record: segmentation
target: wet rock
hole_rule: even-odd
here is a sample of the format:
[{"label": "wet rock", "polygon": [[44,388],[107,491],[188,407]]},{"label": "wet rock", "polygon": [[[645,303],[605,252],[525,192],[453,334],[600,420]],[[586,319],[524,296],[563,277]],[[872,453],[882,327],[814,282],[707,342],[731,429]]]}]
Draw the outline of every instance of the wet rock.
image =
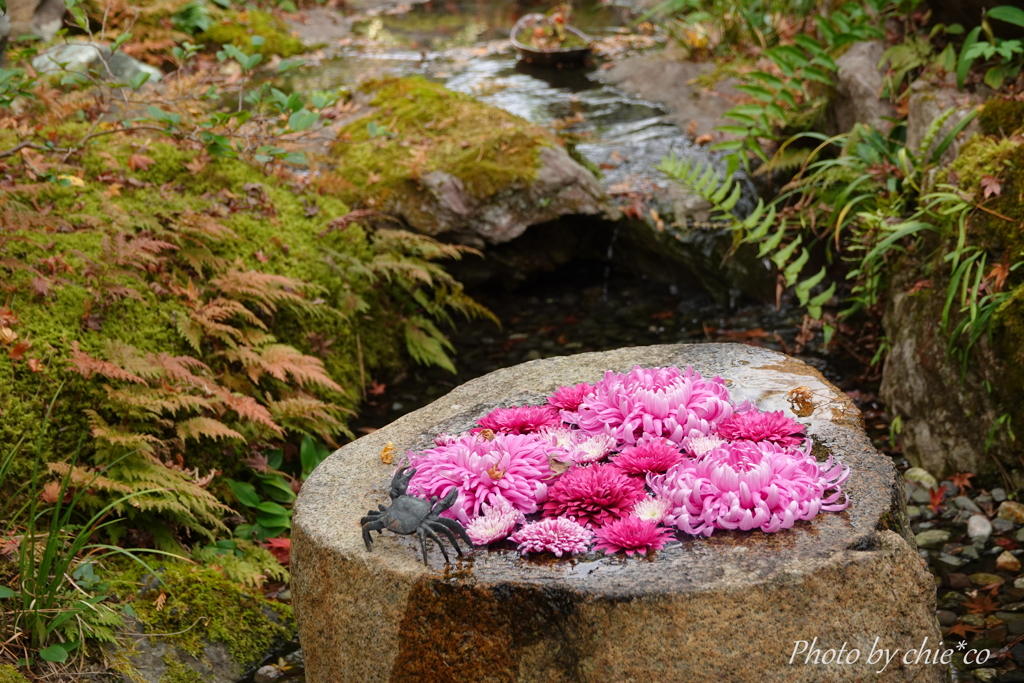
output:
[{"label": "wet rock", "polygon": [[935,561],[939,568],[944,571],[949,571],[957,569],[967,563],[968,560],[944,552],[939,554]]},{"label": "wet rock", "polygon": [[922,488],[915,488],[912,492],[910,497],[915,502],[923,504],[927,504],[931,502],[930,492]]},{"label": "wet rock", "polygon": [[926,490],[938,489],[938,483],[935,477],[925,469],[921,467],[911,467],[905,471],[903,475],[905,479],[918,485]]},{"label": "wet rock", "polygon": [[259,668],[253,675],[253,683],[274,683],[283,679],[285,672],[273,665],[267,665]]},{"label": "wet rock", "polygon": [[708,78],[715,68],[714,64],[681,61],[669,55],[654,54],[632,57],[615,62],[613,66],[603,73],[603,80],[628,92],[665,106],[670,111],[669,118],[685,130],[693,126],[694,135],[712,135],[720,138],[722,134],[714,129],[724,123],[724,114],[735,105],[737,98],[744,96],[734,88],[739,83],[734,79],[728,78],[717,81],[710,87],[705,87],[696,81],[702,77]]},{"label": "wet rock", "polygon": [[971,584],[969,579],[965,574],[957,573],[950,573],[947,577],[947,582],[951,588],[960,590],[970,588]]},{"label": "wet rock", "polygon": [[894,119],[897,114],[891,102],[881,99],[884,72],[879,69],[879,64],[888,46],[882,41],[865,41],[852,44],[845,53],[836,59],[837,70],[834,101],[832,105],[830,126],[834,134],[849,132],[856,123],[868,124],[886,133],[893,125],[885,119]]},{"label": "wet rock", "polygon": [[65,71],[78,73],[97,72],[118,82],[128,83],[139,74],[144,73],[149,75],[148,82],[154,83],[162,78],[162,72],[154,67],[143,63],[121,52],[112,53],[109,47],[95,43],[85,42],[77,42],[58,45],[34,57],[31,62],[34,69],[41,74],[54,73]]},{"label": "wet rock", "polygon": [[969,578],[972,584],[976,586],[984,586],[996,584],[1001,585],[1004,583],[1004,579],[998,575],[984,572],[979,572],[970,575]]},{"label": "wet rock", "polygon": [[955,504],[962,510],[966,510],[978,514],[982,513],[981,508],[976,503],[966,496],[957,496],[954,500]]},{"label": "wet rock", "polygon": [[[861,418],[849,398],[825,382],[814,369],[773,352],[740,345],[708,344],[648,347],[541,360],[498,371],[462,385],[434,403],[344,447],[320,466],[304,485],[296,506],[292,552],[294,599],[310,682],[416,680],[422,683],[493,680],[542,681],[704,680],[821,681],[820,669],[787,666],[794,642],[813,632],[818,640],[869,649],[875,633],[885,633],[892,647],[915,648],[926,637],[938,641],[933,578],[911,548],[901,485],[891,461],[875,452],[863,432]],[[537,401],[559,385],[596,380],[606,369],[627,370],[635,363],[654,366],[691,364],[701,372],[726,376],[738,399],[755,399],[763,409],[791,411],[785,396],[790,389],[805,385],[819,398],[806,422],[815,441],[851,466],[849,508],[777,534],[730,532],[707,539],[687,539],[647,561],[596,558],[584,573],[575,561],[536,562],[502,550],[480,551],[444,571],[440,554],[432,547],[427,568],[419,561],[414,539],[388,534],[377,537],[372,553],[365,550],[356,520],[383,499],[393,468],[380,462],[379,452],[389,440],[400,450],[425,448],[437,431],[461,432],[494,406]],[[943,681],[942,667],[899,667],[877,676],[863,664],[830,671],[830,681]]]},{"label": "wet rock", "polygon": [[1020,668],[1002,672],[997,679],[997,683],[1024,683],[1024,670]]},{"label": "wet rock", "polygon": [[1011,522],[1016,525],[1020,525],[1024,524],[1024,504],[1019,503],[1012,501],[1005,501],[1000,504],[998,511],[997,517]]},{"label": "wet rock", "polygon": [[991,668],[980,668],[974,670],[973,673],[974,678],[980,683],[991,683],[995,681],[999,673],[997,669]]},{"label": "wet rock", "polygon": [[964,556],[975,560],[979,558],[980,556],[978,549],[972,545],[967,545],[961,550],[961,554]]},{"label": "wet rock", "polygon": [[949,540],[950,536],[950,532],[939,529],[930,529],[917,534],[916,537],[917,545],[922,548],[939,548]]},{"label": "wet rock", "polygon": [[997,570],[1011,573],[1018,573],[1021,569],[1021,563],[1019,559],[1011,553],[1007,551],[1004,551],[997,557],[995,565]]},{"label": "wet rock", "polygon": [[1006,500],[1007,496],[1005,489],[998,487],[993,489],[989,492],[993,500],[1000,503]]},{"label": "wet rock", "polygon": [[936,615],[938,622],[943,626],[950,626],[956,623],[958,616],[956,613],[948,610],[937,610]]},{"label": "wet rock", "polygon": [[1005,533],[1012,530],[1015,526],[1014,522],[1005,519],[997,518],[991,521],[996,533]]},{"label": "wet rock", "polygon": [[989,520],[983,515],[971,515],[968,521],[967,530],[968,535],[973,541],[980,542],[984,542],[991,536],[993,529]]}]

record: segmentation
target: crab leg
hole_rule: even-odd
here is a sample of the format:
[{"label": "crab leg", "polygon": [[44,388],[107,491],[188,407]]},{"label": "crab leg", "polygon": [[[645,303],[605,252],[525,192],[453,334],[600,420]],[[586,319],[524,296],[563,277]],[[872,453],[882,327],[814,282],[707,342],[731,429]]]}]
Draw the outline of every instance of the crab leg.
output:
[{"label": "crab leg", "polygon": [[428,525],[425,524],[418,528],[432,539],[436,543],[444,558],[446,564],[450,564],[450,560],[441,540]]},{"label": "crab leg", "polygon": [[427,556],[426,537],[424,527],[420,526],[422,527],[417,528],[417,533],[421,542],[423,557],[424,564],[429,567]]},{"label": "crab leg", "polygon": [[424,523],[427,528],[440,532],[448,538],[459,557],[464,556],[458,543],[455,535],[449,528],[442,524],[438,524],[437,520],[429,520]]},{"label": "crab leg", "polygon": [[371,551],[372,541],[370,535],[370,531],[375,530],[380,531],[385,528],[384,520],[378,519],[363,524],[362,529],[362,534],[364,542],[368,551]]},{"label": "crab leg", "polygon": [[461,523],[444,517],[437,517],[430,520],[433,523],[440,523],[453,531],[470,546],[472,546],[472,542]]}]

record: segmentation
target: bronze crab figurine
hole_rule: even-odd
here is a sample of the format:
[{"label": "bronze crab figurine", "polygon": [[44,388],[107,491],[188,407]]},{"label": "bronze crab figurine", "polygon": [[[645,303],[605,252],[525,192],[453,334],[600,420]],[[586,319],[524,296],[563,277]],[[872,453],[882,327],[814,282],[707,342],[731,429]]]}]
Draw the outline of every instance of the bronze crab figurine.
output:
[{"label": "bronze crab figurine", "polygon": [[372,542],[370,532],[375,530],[379,533],[386,529],[401,535],[418,534],[421,544],[424,564],[428,566],[426,538],[430,537],[438,546],[447,564],[450,560],[441,539],[435,532],[439,532],[448,538],[460,558],[464,555],[457,541],[456,534],[471,546],[471,541],[462,525],[457,521],[440,517],[441,513],[453,506],[459,493],[454,486],[443,499],[432,497],[429,501],[406,494],[408,485],[416,470],[405,467],[398,470],[393,477],[390,488],[391,506],[379,505],[379,511],[372,510],[360,520],[363,538],[367,550],[371,551]]}]

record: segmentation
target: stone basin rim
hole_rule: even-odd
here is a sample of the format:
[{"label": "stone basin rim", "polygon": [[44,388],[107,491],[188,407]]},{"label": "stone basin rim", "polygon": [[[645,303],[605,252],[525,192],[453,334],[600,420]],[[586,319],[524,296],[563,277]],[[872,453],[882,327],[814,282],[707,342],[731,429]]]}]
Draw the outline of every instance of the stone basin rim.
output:
[{"label": "stone basin rim", "polygon": [[[295,529],[300,540],[334,556],[337,562],[355,562],[372,571],[413,579],[420,576],[441,581],[498,583],[509,581],[588,592],[597,591],[619,595],[676,593],[740,583],[787,580],[820,566],[856,561],[856,554],[878,548],[877,529],[887,527],[886,516],[897,510],[896,471],[890,460],[874,451],[862,429],[860,414],[851,401],[810,366],[774,351],[738,344],[701,344],[637,347],[533,361],[497,371],[465,383],[437,401],[343,447],[324,462],[306,482],[296,504]],[[368,553],[363,546],[357,518],[386,500],[385,487],[395,466],[382,463],[378,455],[386,443],[393,442],[398,452],[424,447],[445,425],[462,424],[465,429],[488,409],[541,396],[560,385],[600,379],[605,370],[625,371],[638,364],[644,367],[689,366],[707,376],[774,370],[826,397],[810,416],[814,439],[854,470],[846,487],[852,502],[842,513],[821,513],[813,520],[775,534],[716,531],[712,538],[684,539],[682,546],[658,553],[653,559],[585,557],[549,563],[519,560],[515,551],[475,549],[471,560],[445,567],[436,546],[430,549],[431,568],[422,565],[416,540],[374,533],[374,552]],[[582,577],[569,573],[580,561],[597,563],[597,571]],[[339,505],[338,491],[359,490]],[[773,410],[786,392],[775,391]],[[341,518],[323,524],[326,514]],[[896,528],[906,538],[908,531]]]}]

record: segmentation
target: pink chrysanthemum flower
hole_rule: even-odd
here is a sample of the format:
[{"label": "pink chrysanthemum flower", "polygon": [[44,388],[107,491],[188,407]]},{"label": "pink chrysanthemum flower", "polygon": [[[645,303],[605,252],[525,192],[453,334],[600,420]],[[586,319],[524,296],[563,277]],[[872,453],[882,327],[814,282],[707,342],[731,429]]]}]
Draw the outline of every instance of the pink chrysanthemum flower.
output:
[{"label": "pink chrysanthemum flower", "polygon": [[585,526],[600,526],[629,514],[635,504],[645,496],[644,482],[628,476],[611,464],[598,464],[584,467],[575,466],[559,477],[548,489],[548,497],[543,507],[543,514],[548,517],[571,516]]},{"label": "pink chrysanthemum flower", "polygon": [[726,442],[725,440],[716,436],[702,436],[693,436],[683,439],[681,445],[685,451],[694,457],[699,458]]},{"label": "pink chrysanthemum flower", "polygon": [[541,552],[552,552],[559,558],[564,554],[576,554],[586,552],[594,537],[594,533],[571,518],[565,517],[555,517],[541,520],[525,526],[510,537],[511,541],[519,544],[518,549],[521,554]]},{"label": "pink chrysanthemum flower", "polygon": [[599,461],[605,458],[616,446],[614,439],[607,435],[588,436],[577,430],[573,430],[563,427],[545,429],[541,433],[550,443],[549,457],[562,462],[569,463],[585,464]]},{"label": "pink chrysanthemum flower", "polygon": [[537,432],[545,428],[561,426],[561,420],[556,410],[549,406],[520,406],[508,408],[498,408],[492,411],[478,421],[480,428],[472,431],[477,432],[485,429],[489,429],[496,433],[527,434]]},{"label": "pink chrysanthemum flower", "polygon": [[729,418],[723,421],[717,426],[717,435],[729,441],[745,440],[755,442],[768,441],[784,447],[795,447],[803,444],[806,427],[792,419],[785,416],[782,411],[764,412],[750,410],[736,413]]},{"label": "pink chrysanthemum flower", "polygon": [[553,395],[548,399],[548,403],[552,406],[560,410],[575,411],[579,406],[587,395],[593,391],[594,387],[587,383],[582,383],[572,386],[564,386],[555,391]]},{"label": "pink chrysanthemum flower", "polygon": [[607,372],[604,378],[594,386],[593,392],[585,397],[576,411],[562,410],[562,420],[579,427],[586,434],[610,434],[619,444],[634,445],[643,434],[665,437],[678,444],[687,436],[709,434],[718,424],[732,415],[733,409],[724,381],[719,376],[707,381],[689,367],[682,372],[676,367],[647,369],[637,366],[627,374]]},{"label": "pink chrysanthemum flower", "polygon": [[489,441],[472,434],[463,435],[452,443],[417,453],[410,453],[410,466],[416,467],[416,473],[410,482],[408,490],[410,495],[428,498],[434,496],[442,497],[454,486],[460,491],[456,504],[443,514],[466,524],[480,513],[482,504],[500,505],[504,501],[521,512],[529,514],[537,511],[540,491],[544,481],[552,476],[544,440],[536,435],[499,434]]},{"label": "pink chrysanthemum flower", "polygon": [[652,497],[648,496],[635,505],[633,509],[633,515],[642,520],[649,521],[656,523],[661,523],[667,515],[670,508],[668,500],[661,498]]},{"label": "pink chrysanthemum flower", "polygon": [[447,433],[440,433],[434,436],[434,442],[436,446],[445,446],[450,445],[455,442],[459,438]]},{"label": "pink chrysanthemum flower", "polygon": [[633,516],[628,516],[612,522],[596,530],[597,543],[594,550],[602,550],[607,554],[612,554],[623,550],[630,556],[637,554],[643,555],[652,550],[661,550],[672,535],[672,530],[663,527],[659,527],[656,523]]},{"label": "pink chrysanthemum flower", "polygon": [[670,501],[671,509],[663,522],[689,534],[710,536],[715,529],[759,529],[769,533],[792,527],[796,520],[810,520],[822,510],[835,511],[845,509],[849,500],[840,488],[849,476],[849,469],[832,458],[820,464],[810,455],[809,446],[803,451],[787,448],[768,442],[741,441],[720,446],[698,460],[685,460],[664,475],[648,477],[649,486],[656,495]]},{"label": "pink chrysanthemum flower", "polygon": [[665,438],[645,436],[639,440],[635,446],[628,446],[612,459],[613,464],[627,474],[632,475],[662,474],[684,458],[678,446]]},{"label": "pink chrysanthemum flower", "polygon": [[512,532],[516,525],[524,520],[524,515],[506,502],[495,505],[484,504],[482,515],[471,520],[466,527],[466,531],[474,545],[483,546],[505,538]]}]

